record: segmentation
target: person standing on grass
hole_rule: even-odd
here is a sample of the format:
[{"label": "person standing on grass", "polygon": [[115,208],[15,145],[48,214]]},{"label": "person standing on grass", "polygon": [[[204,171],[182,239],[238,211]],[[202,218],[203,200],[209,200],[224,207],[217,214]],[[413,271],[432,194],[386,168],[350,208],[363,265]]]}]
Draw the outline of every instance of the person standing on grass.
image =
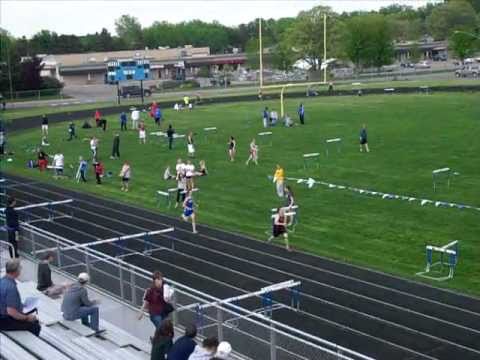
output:
[{"label": "person standing on grass", "polygon": [[367,153],[369,152],[368,140],[367,135],[367,131],[366,124],[363,124],[363,125],[360,131],[360,152],[363,152],[364,148]]},{"label": "person standing on grass", "polygon": [[17,212],[15,209],[16,204],[16,200],[13,196],[7,199],[7,206],[5,210],[6,226],[8,243],[13,246],[9,248],[10,258],[19,258],[18,249],[18,235],[20,228],[19,221],[19,217]]},{"label": "person standing on grass", "polygon": [[120,121],[121,131],[127,131],[127,114],[123,111],[120,115]]},{"label": "person standing on grass", "polygon": [[298,109],[298,113],[300,122],[303,126],[305,123],[305,108],[303,104],[304,103],[301,103]]},{"label": "person standing on grass", "polygon": [[94,164],[94,168],[96,179],[97,186],[101,184],[101,177],[102,177],[104,172],[104,168],[103,164],[99,161],[98,161]]},{"label": "person standing on grass", "polygon": [[40,148],[37,155],[38,159],[38,166],[40,171],[44,171],[47,168],[48,164],[48,156],[43,149]]},{"label": "person standing on grass", "polygon": [[291,251],[289,244],[288,234],[287,229],[287,219],[285,213],[285,209],[283,208],[278,208],[277,210],[277,214],[274,215],[273,221],[273,225],[272,234],[267,241],[270,243],[273,239],[278,237],[281,235],[283,235],[285,242],[287,251]]},{"label": "person standing on grass", "polygon": [[194,207],[195,207],[191,191],[187,191],[186,197],[184,201],[183,206],[184,212],[183,210],[182,219],[185,221],[189,221],[187,220],[191,219],[192,227],[192,231],[195,235],[197,233],[196,226],[195,212]]},{"label": "person standing on grass", "polygon": [[283,198],[284,196],[284,189],[285,173],[283,168],[278,164],[277,164],[275,173],[274,174],[273,181],[276,185],[276,190],[278,197]]},{"label": "person standing on grass", "polygon": [[184,167],[186,182],[186,189],[187,191],[191,191],[194,187],[194,180],[193,178],[195,174],[195,167],[191,160],[188,160]]},{"label": "person standing on grass", "polygon": [[171,320],[164,320],[160,326],[156,330],[154,336],[152,340],[152,347],[150,360],[165,360],[167,355],[171,348],[173,344],[174,330],[173,324]]},{"label": "person standing on grass", "polygon": [[175,131],[172,126],[172,124],[169,124],[167,131],[167,136],[169,145],[169,149],[172,150],[173,146],[173,143]]},{"label": "person standing on grass", "polygon": [[86,177],[85,177],[88,166],[88,164],[86,160],[84,160],[80,155],[79,160],[79,166],[76,178],[77,178],[77,181],[87,182]]},{"label": "person standing on grass", "polygon": [[234,137],[232,136],[230,136],[228,143],[228,152],[230,159],[231,162],[234,162],[234,160],[236,153],[236,141]]},{"label": "person standing on grass", "polygon": [[126,161],[125,161],[119,174],[122,180],[122,184],[121,191],[129,192],[129,183],[131,176],[131,168],[128,162]]},{"label": "person standing on grass", "polygon": [[23,311],[24,306],[23,306],[17,286],[17,280],[21,272],[21,268],[20,261],[17,259],[6,261],[5,269],[6,275],[0,279],[0,331],[28,331],[37,336],[39,336],[41,329],[39,322],[36,315],[32,313],[25,314]]},{"label": "person standing on grass", "polygon": [[68,141],[70,141],[74,138],[77,138],[75,128],[75,124],[72,122],[71,121],[68,127],[68,132],[69,136]]},{"label": "person standing on grass", "polygon": [[193,134],[191,131],[188,133],[187,140],[187,148],[188,156],[191,157],[195,157],[195,151]]},{"label": "person standing on grass", "polygon": [[119,151],[120,143],[120,135],[117,133],[116,133],[113,140],[112,152],[111,159],[115,159],[120,158],[120,149]]},{"label": "person standing on grass", "polygon": [[142,144],[146,144],[146,128],[144,123],[145,122],[141,121],[138,129],[139,135],[139,143]]},{"label": "person standing on grass", "polygon": [[134,108],[133,109],[131,115],[132,125],[132,129],[134,130],[138,128],[138,123],[140,119],[140,112],[138,109]]},{"label": "person standing on grass", "polygon": [[249,149],[249,156],[246,162],[246,165],[249,165],[249,162],[252,161],[256,164],[254,165],[258,165],[258,147],[256,144],[256,143],[255,139],[252,139]]},{"label": "person standing on grass", "polygon": [[90,145],[90,149],[92,153],[92,158],[95,159],[96,159],[98,151],[98,139],[94,136],[92,136],[89,145]]},{"label": "person standing on grass", "polygon": [[172,309],[171,305],[165,301],[164,292],[164,285],[163,274],[159,271],[155,271],[152,275],[152,283],[151,287],[146,290],[144,295],[142,308],[140,310],[138,320],[142,319],[144,315],[144,312],[149,312],[150,320],[154,326],[158,329],[163,321],[168,315]]},{"label": "person standing on grass", "polygon": [[159,127],[161,126],[162,114],[160,108],[157,106],[155,110],[154,115],[155,124]]},{"label": "person standing on grass", "polygon": [[263,124],[264,128],[268,128],[270,121],[270,117],[268,107],[265,107],[264,111],[263,109]]},{"label": "person standing on grass", "polygon": [[47,137],[48,135],[48,117],[44,114],[42,117],[42,121],[41,125],[42,135],[43,137]]},{"label": "person standing on grass", "polygon": [[100,126],[101,114],[99,110],[97,109],[95,112],[95,117],[96,127],[99,127]]}]

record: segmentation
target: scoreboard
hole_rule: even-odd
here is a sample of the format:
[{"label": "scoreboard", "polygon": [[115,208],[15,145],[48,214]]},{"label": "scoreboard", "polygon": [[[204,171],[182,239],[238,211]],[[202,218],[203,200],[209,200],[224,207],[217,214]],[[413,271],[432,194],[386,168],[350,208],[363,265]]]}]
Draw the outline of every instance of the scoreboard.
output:
[{"label": "scoreboard", "polygon": [[150,61],[143,59],[124,59],[122,60],[115,60],[107,62],[107,71],[106,82],[110,84],[115,84],[122,81],[131,80],[138,80],[136,81],[148,80],[150,77]]}]

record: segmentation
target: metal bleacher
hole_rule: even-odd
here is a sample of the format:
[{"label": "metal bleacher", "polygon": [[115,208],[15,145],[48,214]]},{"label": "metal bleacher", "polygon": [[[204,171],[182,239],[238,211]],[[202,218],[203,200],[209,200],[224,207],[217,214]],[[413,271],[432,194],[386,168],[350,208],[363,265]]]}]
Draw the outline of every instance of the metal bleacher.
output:
[{"label": "metal bleacher", "polygon": [[119,360],[146,360],[150,358],[150,346],[114,325],[102,319],[100,327],[107,330],[100,336],[96,337],[91,329],[83,325],[78,321],[66,321],[62,318],[61,309],[61,299],[53,300],[37,290],[34,281],[18,282],[18,288],[22,298],[33,296],[40,298],[38,309],[39,318],[42,328],[39,338],[26,331],[6,331],[0,333],[0,359],[7,360],[35,360],[39,359],[46,360]]}]

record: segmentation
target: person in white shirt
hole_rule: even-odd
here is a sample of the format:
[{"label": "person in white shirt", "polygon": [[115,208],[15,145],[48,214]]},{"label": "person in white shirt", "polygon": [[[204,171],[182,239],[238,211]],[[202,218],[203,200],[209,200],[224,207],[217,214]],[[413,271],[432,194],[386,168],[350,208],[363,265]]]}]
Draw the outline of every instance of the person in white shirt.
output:
[{"label": "person in white shirt", "polygon": [[180,109],[180,105],[177,103],[174,104],[174,109],[175,111],[179,111]]},{"label": "person in white shirt", "polygon": [[187,189],[186,187],[187,192],[192,190],[194,186],[194,182],[193,178],[195,174],[195,167],[191,161],[189,159],[184,167],[186,180]]},{"label": "person in white shirt", "polygon": [[140,111],[137,109],[133,109],[131,114],[132,124],[132,129],[134,129],[134,130],[138,128],[138,124],[140,117]]},{"label": "person in white shirt", "polygon": [[92,152],[92,153],[94,160],[97,156],[98,146],[98,139],[94,136],[93,136],[90,141],[90,148]]},{"label": "person in white shirt", "polygon": [[55,173],[56,176],[60,176],[63,175],[64,165],[64,155],[62,154],[55,154],[53,160],[53,165]]}]

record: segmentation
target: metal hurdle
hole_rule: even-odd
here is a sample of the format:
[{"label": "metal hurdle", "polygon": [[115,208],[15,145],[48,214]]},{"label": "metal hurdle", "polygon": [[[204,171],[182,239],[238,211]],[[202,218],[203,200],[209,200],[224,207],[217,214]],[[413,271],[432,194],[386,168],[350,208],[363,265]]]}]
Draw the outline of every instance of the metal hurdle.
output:
[{"label": "metal hurdle", "polygon": [[167,208],[170,208],[174,197],[178,189],[176,188],[170,188],[165,191],[157,190],[156,193],[157,203],[157,207],[160,206],[160,205],[162,198],[165,199]]},{"label": "metal hurdle", "polygon": [[[439,281],[443,281],[448,280],[453,278],[456,266],[458,262],[459,250],[459,241],[455,240],[441,247],[430,245],[426,245],[426,266],[425,271],[416,273],[416,275],[432,280]],[[446,266],[449,270],[447,276],[442,276],[438,277],[432,276],[427,274],[431,273],[432,269],[439,266],[442,270]],[[439,261],[433,262],[433,256],[436,251],[440,256]],[[445,262],[445,255],[448,258]]]},{"label": "metal hurdle", "polygon": [[436,191],[437,187],[437,183],[439,179],[440,176],[446,176],[447,178],[447,188],[450,188],[450,182],[451,174],[452,172],[450,168],[447,167],[438,169],[432,171],[432,176],[433,190]]},{"label": "metal hurdle", "polygon": [[258,135],[259,143],[260,143],[264,146],[271,146],[273,145],[272,138],[273,133],[269,131],[265,132],[262,132],[258,133]]},{"label": "metal hurdle", "polygon": [[218,132],[217,127],[207,127],[203,129],[204,133],[204,142],[205,144],[208,143],[208,139],[210,135],[211,136],[217,135]]},{"label": "metal hurdle", "polygon": [[308,166],[309,163],[313,163],[314,162],[316,163],[316,167],[319,168],[319,159],[320,153],[306,153],[308,154],[303,154],[303,158],[304,168],[306,170]]},{"label": "metal hurdle", "polygon": [[337,151],[339,154],[341,151],[342,138],[332,138],[330,139],[326,139],[325,142],[325,148],[327,158],[329,155],[329,145],[334,144],[336,145]]},{"label": "metal hurdle", "polygon": [[[49,202],[46,202],[34,204],[24,205],[26,206],[15,207],[15,210],[20,211],[32,209],[37,208],[46,207],[48,211],[48,221],[52,221],[54,218],[53,212],[54,214],[53,206],[58,205],[67,204],[73,202],[73,199],[69,199],[65,200]],[[6,209],[7,208],[0,208],[0,213],[4,213]],[[28,220],[28,218],[26,222],[30,222]],[[40,220],[44,221],[44,218]]]}]

